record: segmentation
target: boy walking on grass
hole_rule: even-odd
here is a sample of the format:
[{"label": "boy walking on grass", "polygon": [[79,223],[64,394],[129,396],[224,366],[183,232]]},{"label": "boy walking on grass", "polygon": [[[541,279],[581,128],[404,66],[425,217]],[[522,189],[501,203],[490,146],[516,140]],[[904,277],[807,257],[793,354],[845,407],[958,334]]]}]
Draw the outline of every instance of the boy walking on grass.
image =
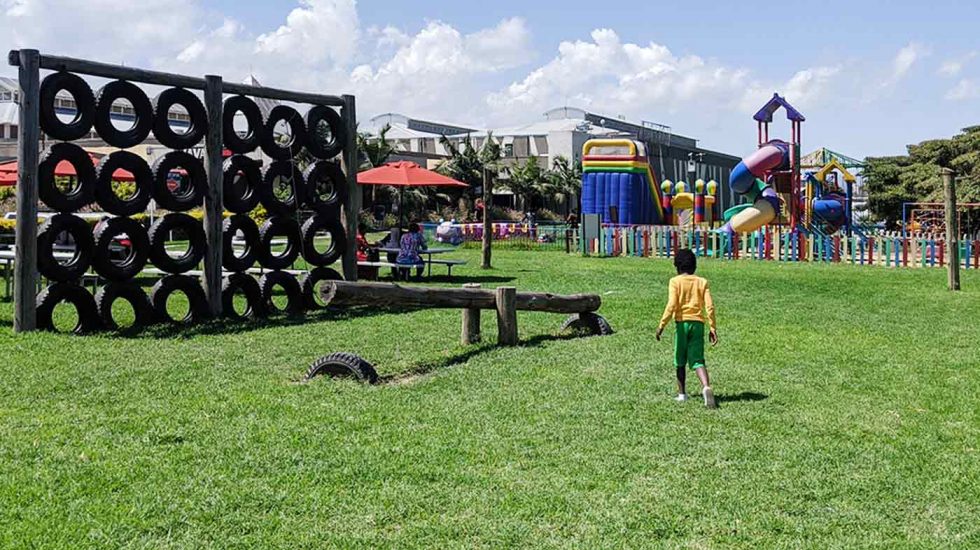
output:
[{"label": "boy walking on grass", "polygon": [[671,318],[677,322],[674,343],[674,358],[678,388],[677,401],[685,401],[689,398],[686,393],[686,373],[685,368],[689,365],[696,373],[702,385],[702,393],[706,407],[715,408],[716,404],[705,363],[704,354],[704,322],[705,316],[709,324],[709,340],[714,347],[718,341],[714,306],[706,279],[694,275],[696,268],[696,257],[690,249],[681,249],[676,253],[674,262],[678,275],[670,280],[668,301],[656,333],[656,340],[660,341],[664,329]]}]

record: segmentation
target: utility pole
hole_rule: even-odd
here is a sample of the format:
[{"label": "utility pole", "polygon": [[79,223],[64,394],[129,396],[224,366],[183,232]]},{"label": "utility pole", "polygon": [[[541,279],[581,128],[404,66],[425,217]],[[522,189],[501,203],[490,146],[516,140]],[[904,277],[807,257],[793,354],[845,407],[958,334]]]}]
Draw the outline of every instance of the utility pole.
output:
[{"label": "utility pole", "polygon": [[944,189],[946,230],[946,240],[948,263],[948,288],[952,291],[960,291],[959,265],[959,247],[958,236],[959,232],[956,202],[955,181],[955,171],[945,167],[939,170],[942,177]]}]

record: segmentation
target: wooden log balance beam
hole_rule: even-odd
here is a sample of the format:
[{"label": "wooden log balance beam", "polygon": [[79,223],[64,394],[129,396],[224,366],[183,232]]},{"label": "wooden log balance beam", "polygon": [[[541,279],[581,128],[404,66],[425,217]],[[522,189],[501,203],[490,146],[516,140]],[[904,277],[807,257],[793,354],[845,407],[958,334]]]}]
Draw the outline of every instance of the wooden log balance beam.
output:
[{"label": "wooden log balance beam", "polygon": [[[339,281],[325,281],[320,287],[320,297],[325,305],[339,307],[369,306],[414,309],[460,309],[464,311],[464,318],[475,310],[496,310],[498,323],[498,342],[502,345],[516,345],[517,341],[516,311],[533,311],[566,314],[592,314],[602,305],[600,296],[593,294],[559,295],[539,292],[518,292],[512,287],[501,287],[492,291],[471,287],[457,288],[409,287],[395,284]],[[465,343],[475,341],[474,335],[469,333],[467,326],[473,324],[464,321],[462,339]]]}]

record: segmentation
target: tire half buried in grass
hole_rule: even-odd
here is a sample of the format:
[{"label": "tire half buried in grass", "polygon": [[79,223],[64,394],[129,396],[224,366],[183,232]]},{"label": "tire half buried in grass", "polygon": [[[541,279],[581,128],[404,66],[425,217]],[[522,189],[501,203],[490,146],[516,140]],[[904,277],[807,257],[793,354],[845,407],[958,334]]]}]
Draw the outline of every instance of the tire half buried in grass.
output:
[{"label": "tire half buried in grass", "polygon": [[321,375],[337,378],[352,378],[363,383],[376,384],[378,380],[377,372],[373,365],[356,354],[343,352],[329,354],[319,358],[307,370],[306,379],[309,380]]}]

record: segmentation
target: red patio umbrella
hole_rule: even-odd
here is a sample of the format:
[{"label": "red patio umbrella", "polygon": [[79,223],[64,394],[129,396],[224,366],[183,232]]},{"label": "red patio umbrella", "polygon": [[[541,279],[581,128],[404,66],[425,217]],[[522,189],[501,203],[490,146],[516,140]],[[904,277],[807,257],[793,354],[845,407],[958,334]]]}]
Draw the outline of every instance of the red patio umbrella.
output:
[{"label": "red patio umbrella", "polygon": [[[11,161],[0,165],[0,185],[12,185],[16,184],[18,165],[17,161]],[[77,174],[73,165],[67,161],[62,161],[55,167],[55,176],[60,177],[75,177]],[[113,176],[113,180],[131,182],[135,179],[132,173],[122,169],[117,169]],[[100,159],[90,153],[93,165],[97,165]],[[12,179],[11,183],[6,183],[11,177]]]},{"label": "red patio umbrella", "polygon": [[469,185],[454,179],[424,168],[415,163],[407,161],[396,161],[357,174],[357,181],[359,185],[387,185],[399,188],[399,225],[402,225],[401,189],[405,187],[469,187]]}]

